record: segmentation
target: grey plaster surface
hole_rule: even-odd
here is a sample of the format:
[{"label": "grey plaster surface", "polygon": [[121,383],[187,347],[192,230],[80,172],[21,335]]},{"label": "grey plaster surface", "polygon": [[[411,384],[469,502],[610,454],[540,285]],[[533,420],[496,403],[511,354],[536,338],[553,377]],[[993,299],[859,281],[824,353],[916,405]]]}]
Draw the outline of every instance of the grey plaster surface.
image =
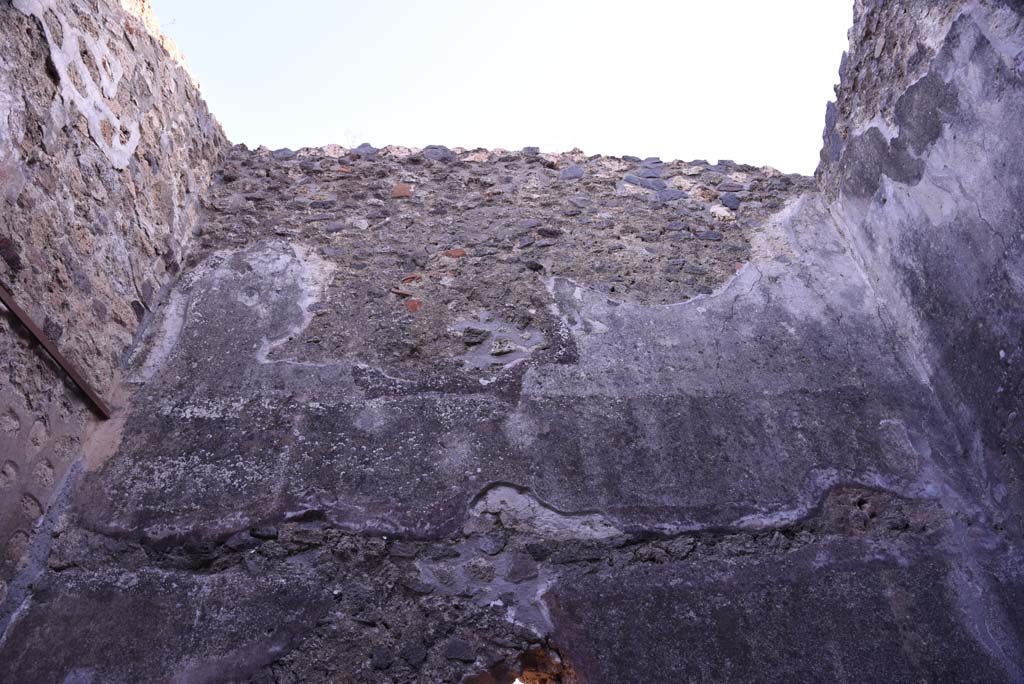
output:
[{"label": "grey plaster surface", "polygon": [[945,486],[936,467],[958,450],[935,399],[885,333],[874,294],[813,196],[801,198],[759,237],[766,250],[712,295],[673,305],[623,303],[565,278],[550,277],[552,347],[571,346],[573,361],[546,360],[543,354],[508,369],[488,384],[463,382],[460,371],[425,359],[414,374],[399,377],[348,359],[308,362],[279,351],[283,342],[302,335],[332,267],[301,246],[274,240],[211,256],[182,280],[154,345],[163,359],[138,391],[119,454],[79,490],[82,514],[94,528],[157,539],[174,535],[212,537],[281,518],[313,515],[346,527],[437,538],[459,527],[473,498],[494,481],[527,487],[550,506],[567,511],[599,511],[622,529],[673,531],[722,526],[759,527],[797,519],[834,485],[856,483],[917,496],[938,496]]}]

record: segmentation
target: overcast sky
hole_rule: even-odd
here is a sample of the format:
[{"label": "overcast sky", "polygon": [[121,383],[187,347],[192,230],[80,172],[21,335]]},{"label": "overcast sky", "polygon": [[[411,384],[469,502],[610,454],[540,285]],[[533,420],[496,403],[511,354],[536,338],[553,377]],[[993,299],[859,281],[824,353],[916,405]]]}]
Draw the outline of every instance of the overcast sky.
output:
[{"label": "overcast sky", "polygon": [[851,0],[630,0],[357,0],[152,0],[164,31],[176,41],[231,141],[274,148],[359,143],[519,149],[531,145],[550,152],[580,148],[589,154],[659,156],[664,159],[727,159],[810,174],[817,163],[826,102],[830,99],[853,10]]}]

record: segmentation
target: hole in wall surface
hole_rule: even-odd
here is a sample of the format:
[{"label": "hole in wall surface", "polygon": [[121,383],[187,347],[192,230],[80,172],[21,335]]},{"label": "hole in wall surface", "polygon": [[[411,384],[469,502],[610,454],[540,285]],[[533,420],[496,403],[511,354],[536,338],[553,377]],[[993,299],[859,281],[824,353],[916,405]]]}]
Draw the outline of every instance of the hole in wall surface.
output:
[{"label": "hole in wall surface", "polygon": [[580,684],[571,665],[558,651],[540,646],[534,646],[521,654],[517,660],[512,662],[504,661],[498,664],[488,671],[481,673],[465,681],[475,684]]},{"label": "hole in wall surface", "polygon": [[539,647],[528,649],[520,658],[521,671],[514,681],[518,684],[578,684],[571,667],[557,651]]}]

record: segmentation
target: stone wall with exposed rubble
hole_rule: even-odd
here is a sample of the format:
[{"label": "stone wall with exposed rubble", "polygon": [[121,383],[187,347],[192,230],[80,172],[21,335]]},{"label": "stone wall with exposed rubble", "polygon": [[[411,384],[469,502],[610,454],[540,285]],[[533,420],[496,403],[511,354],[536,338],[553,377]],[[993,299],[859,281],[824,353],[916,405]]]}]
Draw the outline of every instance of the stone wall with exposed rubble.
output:
[{"label": "stone wall with exposed rubble", "polygon": [[[187,258],[124,361],[124,408],[89,444],[83,476],[60,498],[0,616],[0,680],[25,682],[365,683],[596,684],[607,682],[1024,682],[1021,483],[1022,157],[1024,6],[991,0],[859,2],[836,104],[830,106],[817,187],[812,179],[734,163],[522,151],[385,148],[229,149],[215,169]],[[115,169],[127,138],[96,153]]]},{"label": "stone wall with exposed rubble", "polygon": [[[121,357],[164,284],[177,272],[192,232],[201,196],[226,143],[218,124],[206,109],[194,81],[173,55],[174,45],[159,33],[148,2],[98,0],[2,0],[0,10],[0,281],[103,395],[111,395]],[[63,375],[5,310],[0,317],[0,603],[8,590],[6,582],[29,558],[31,531],[80,454],[80,436],[92,419],[79,393],[65,383]]]}]

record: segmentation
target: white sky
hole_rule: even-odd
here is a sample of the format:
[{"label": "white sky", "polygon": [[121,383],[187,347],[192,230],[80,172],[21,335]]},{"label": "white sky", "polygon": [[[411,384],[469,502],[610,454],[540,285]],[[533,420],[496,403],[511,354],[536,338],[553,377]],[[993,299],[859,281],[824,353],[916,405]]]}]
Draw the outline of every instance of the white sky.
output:
[{"label": "white sky", "polygon": [[552,152],[581,148],[584,152],[684,160],[725,158],[752,164],[769,164],[787,172],[811,173],[817,163],[824,117],[852,16],[852,0],[290,0],[152,0],[164,31],[176,40],[231,141],[274,148],[358,143],[518,149],[530,145]]}]

